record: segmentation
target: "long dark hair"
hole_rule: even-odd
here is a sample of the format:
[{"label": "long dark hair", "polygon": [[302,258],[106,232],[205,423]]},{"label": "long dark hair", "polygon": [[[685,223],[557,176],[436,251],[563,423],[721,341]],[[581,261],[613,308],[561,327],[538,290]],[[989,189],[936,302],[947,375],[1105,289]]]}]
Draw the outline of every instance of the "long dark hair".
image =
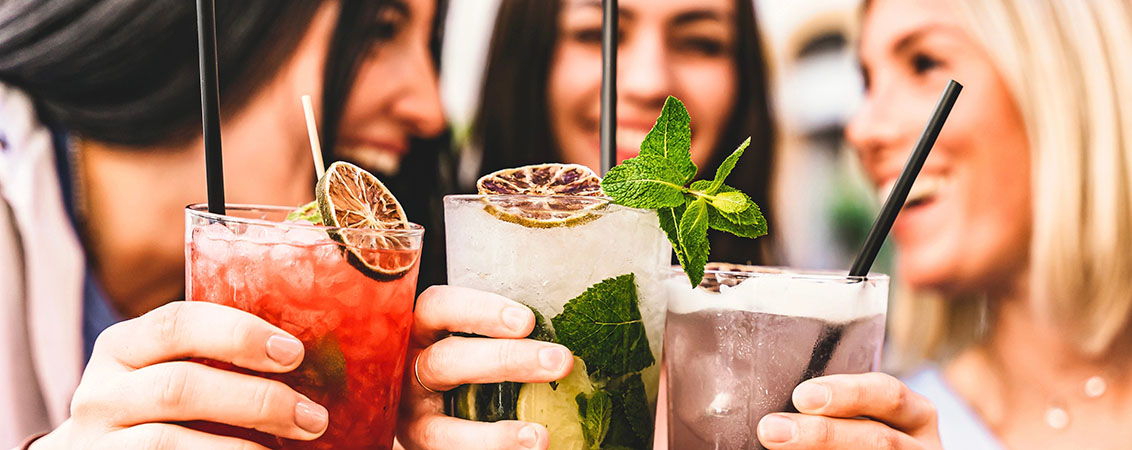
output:
[{"label": "long dark hair", "polygon": [[[505,168],[561,160],[561,151],[550,130],[547,91],[551,58],[558,36],[558,18],[562,0],[502,0],[491,42],[480,103],[471,133],[471,144],[483,151],[481,174]],[[753,5],[750,0],[736,0],[737,41],[735,55],[739,88],[735,110],[711,158],[709,169],[718,166],[734,148],[748,136],[752,137],[752,145],[729,178],[729,183],[748,193],[762,207],[773,232],[774,223],[770,216],[769,191],[775,135],[768,104],[766,68]],[[764,264],[773,262],[773,240],[766,237],[753,241],[714,231],[710,237],[712,260]]]},{"label": "long dark hair", "polygon": [[[42,121],[92,140],[138,148],[191,139],[201,128],[195,4],[191,1],[115,0],[0,1],[0,82],[25,90],[33,98]],[[215,9],[221,105],[227,115],[239,110],[281,67],[295,51],[322,0],[217,0]],[[380,9],[397,0],[341,0],[337,22],[331,37],[324,71],[322,125],[324,160],[331,163],[344,108],[363,58],[389,32],[377,22]],[[427,240],[420,284],[443,282],[443,245],[436,199],[447,190],[441,162],[447,152],[446,137],[415,140],[399,174],[384,181],[398,194],[409,217],[434,231]],[[439,0],[431,45],[436,63],[446,2]]]}]

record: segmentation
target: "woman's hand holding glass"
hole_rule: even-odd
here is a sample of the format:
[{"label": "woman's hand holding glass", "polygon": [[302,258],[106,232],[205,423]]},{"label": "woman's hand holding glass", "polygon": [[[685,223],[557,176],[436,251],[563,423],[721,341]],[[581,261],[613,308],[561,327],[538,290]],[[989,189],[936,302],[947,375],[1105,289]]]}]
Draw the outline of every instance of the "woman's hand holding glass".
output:
[{"label": "woman's hand holding glass", "polygon": [[295,337],[247,312],[206,302],[173,302],[134,319],[115,324],[100,335],[71,404],[71,417],[51,433],[33,443],[32,450],[89,448],[94,449],[134,448],[177,449],[214,449],[267,450],[262,446],[240,439],[215,435],[175,425],[179,422],[201,420],[254,429],[290,439],[309,440],[319,437],[328,426],[327,410],[281,382],[206,366],[187,359],[201,358],[224,362],[259,372],[282,373],[296,369],[304,358],[304,346]]},{"label": "woman's hand holding glass", "polygon": [[849,375],[832,375],[809,380],[797,386],[792,396],[795,407],[800,413],[782,413],[767,415],[758,424],[758,438],[766,448],[774,450],[831,449],[941,449],[935,408],[927,399],[913,392],[896,378],[881,372]]},{"label": "woman's hand holding glass", "polygon": [[[467,383],[492,383],[506,381],[535,383],[555,381],[566,376],[574,366],[571,352],[561,345],[525,339],[535,327],[535,316],[526,306],[501,296],[472,289],[447,286],[434,286],[426,290],[417,300],[414,326],[409,346],[397,441],[407,449],[546,449],[549,441],[547,430],[541,425],[515,421],[503,421],[492,423],[473,422],[445,416],[441,392]],[[485,337],[454,336],[450,333],[468,333]]]}]

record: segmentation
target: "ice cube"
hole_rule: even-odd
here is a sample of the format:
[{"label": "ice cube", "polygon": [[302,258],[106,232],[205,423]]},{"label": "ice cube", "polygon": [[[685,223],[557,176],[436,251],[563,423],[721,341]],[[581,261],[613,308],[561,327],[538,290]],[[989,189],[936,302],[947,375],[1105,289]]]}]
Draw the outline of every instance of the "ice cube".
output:
[{"label": "ice cube", "polygon": [[[680,382],[675,405],[675,410],[682,421],[689,425],[700,438],[709,442],[728,443],[718,448],[743,448],[750,436],[749,423],[749,395],[747,381],[730,366],[734,363],[728,355],[708,353],[697,356],[681,370],[686,373],[678,374]],[[712,375],[704,376],[705,372]]]}]

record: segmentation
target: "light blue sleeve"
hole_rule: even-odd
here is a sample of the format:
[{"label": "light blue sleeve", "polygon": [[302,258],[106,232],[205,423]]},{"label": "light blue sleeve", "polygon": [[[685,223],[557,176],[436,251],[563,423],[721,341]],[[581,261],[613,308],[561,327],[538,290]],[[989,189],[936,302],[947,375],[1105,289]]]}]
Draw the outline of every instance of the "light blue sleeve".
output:
[{"label": "light blue sleeve", "polygon": [[910,389],[928,398],[937,409],[940,436],[944,450],[1000,450],[1004,448],[989,429],[965,402],[951,388],[944,379],[938,368],[930,367],[921,370],[903,379]]}]

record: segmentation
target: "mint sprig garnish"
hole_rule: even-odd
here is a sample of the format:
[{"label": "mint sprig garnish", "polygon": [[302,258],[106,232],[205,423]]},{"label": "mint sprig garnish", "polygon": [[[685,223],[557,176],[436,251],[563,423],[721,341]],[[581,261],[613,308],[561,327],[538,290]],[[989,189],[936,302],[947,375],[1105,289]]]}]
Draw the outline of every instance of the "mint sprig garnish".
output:
[{"label": "mint sprig garnish", "polygon": [[629,207],[656,210],[660,219],[660,225],[670,240],[679,261],[693,286],[697,286],[702,280],[710,249],[707,240],[707,232],[709,228],[747,238],[755,238],[767,234],[766,222],[759,208],[748,195],[724,183],[751,142],[749,137],[716,169],[715,179],[692,181],[699,169],[690,158],[691,140],[690,117],[682,102],[671,96],[666,100],[660,116],[642,143],[638,157],[629,159],[612,168],[602,181],[602,190],[617,204]]},{"label": "mint sprig garnish", "polygon": [[588,288],[585,292],[565,304],[562,312],[551,319],[558,341],[584,360],[591,375],[602,377],[612,377],[642,370],[656,363],[646,335],[638,303],[637,290],[634,274],[630,273],[605,280]]}]

